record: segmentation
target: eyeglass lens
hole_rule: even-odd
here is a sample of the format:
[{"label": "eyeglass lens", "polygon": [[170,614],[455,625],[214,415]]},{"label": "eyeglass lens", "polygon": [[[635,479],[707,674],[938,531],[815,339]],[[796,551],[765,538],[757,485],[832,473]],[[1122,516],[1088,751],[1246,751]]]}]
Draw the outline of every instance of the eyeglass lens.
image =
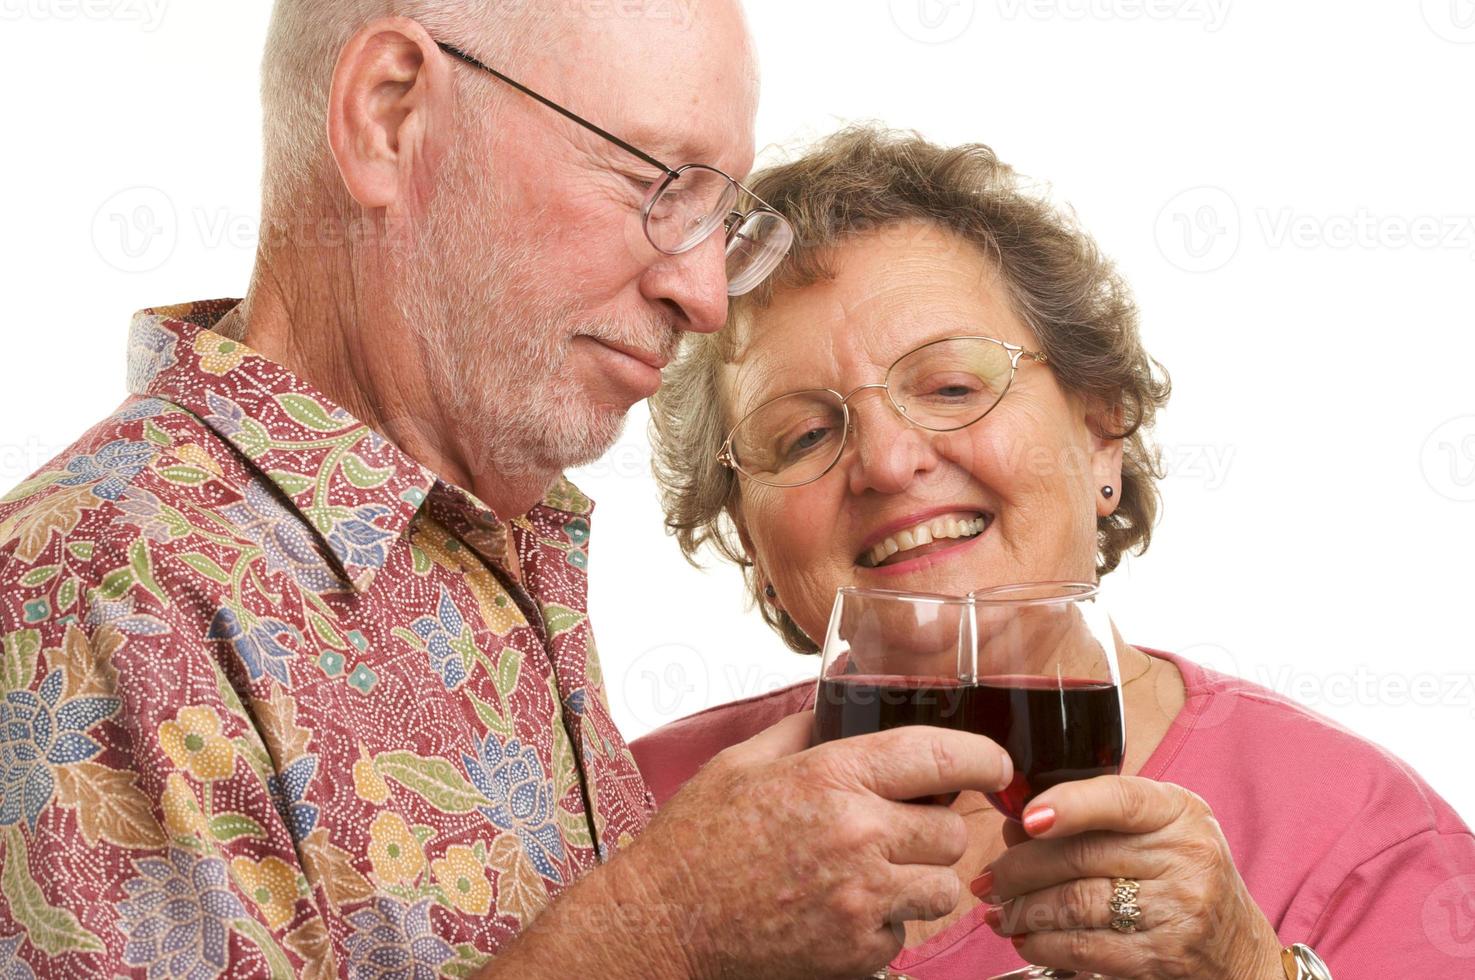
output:
[{"label": "eyeglass lens", "polygon": [[[646,235],[656,248],[668,254],[680,254],[701,243],[732,215],[740,193],[740,187],[726,175],[712,168],[694,165],[685,167],[659,185],[644,210]],[[726,264],[730,295],[740,295],[749,291],[765,279],[786,255],[793,241],[793,234],[788,222],[773,212],[763,209],[741,216],[736,226],[728,228]]]}]

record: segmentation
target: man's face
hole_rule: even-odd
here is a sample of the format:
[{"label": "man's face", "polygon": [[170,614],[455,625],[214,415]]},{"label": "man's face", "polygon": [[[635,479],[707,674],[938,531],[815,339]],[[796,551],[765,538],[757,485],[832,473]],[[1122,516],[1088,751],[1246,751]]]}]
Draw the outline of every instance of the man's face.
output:
[{"label": "man's face", "polygon": [[[478,470],[563,468],[596,459],[617,438],[627,409],[653,392],[683,330],[718,330],[727,315],[725,256],[721,230],[691,252],[669,257],[652,248],[644,234],[639,213],[649,185],[660,174],[646,163],[482,72],[469,83],[504,88],[484,95],[498,107],[487,120],[471,120],[465,138],[453,141],[436,174],[424,231],[401,271],[398,304],[419,335],[429,373],[445,386],[437,395]],[[741,180],[753,166],[756,68],[740,10],[729,0],[674,0],[668,3],[612,4],[556,23],[549,40],[507,72],[521,82],[675,168],[686,163],[709,163]]]}]

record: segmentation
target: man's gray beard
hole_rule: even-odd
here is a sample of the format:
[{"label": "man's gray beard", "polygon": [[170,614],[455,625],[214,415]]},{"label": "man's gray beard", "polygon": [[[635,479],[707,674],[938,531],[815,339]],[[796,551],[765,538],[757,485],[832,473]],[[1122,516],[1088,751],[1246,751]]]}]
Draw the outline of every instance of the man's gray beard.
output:
[{"label": "man's gray beard", "polygon": [[532,288],[535,244],[518,248],[499,240],[482,245],[474,263],[441,254],[442,242],[476,240],[448,235],[456,219],[435,202],[426,231],[400,258],[402,277],[395,291],[397,310],[411,327],[442,414],[461,429],[454,442],[470,457],[464,461],[473,475],[494,470],[507,475],[554,473],[599,459],[618,439],[624,426],[624,410],[590,403],[566,369],[573,334],[591,332],[609,335],[608,330],[578,328],[573,310]]},{"label": "man's gray beard", "polygon": [[[493,470],[505,475],[549,476],[597,460],[617,442],[625,423],[625,407],[596,404],[578,385],[568,367],[574,336],[584,335],[673,356],[680,336],[675,324],[653,312],[641,322],[585,321],[541,273],[549,244],[504,216],[514,212],[499,192],[485,162],[459,146],[450,150],[439,190],[429,203],[425,224],[396,257],[400,277],[393,290],[397,311],[410,326],[442,416],[461,429],[450,442],[468,456],[464,463],[473,476]],[[475,243],[475,254],[448,254],[448,243]]]}]

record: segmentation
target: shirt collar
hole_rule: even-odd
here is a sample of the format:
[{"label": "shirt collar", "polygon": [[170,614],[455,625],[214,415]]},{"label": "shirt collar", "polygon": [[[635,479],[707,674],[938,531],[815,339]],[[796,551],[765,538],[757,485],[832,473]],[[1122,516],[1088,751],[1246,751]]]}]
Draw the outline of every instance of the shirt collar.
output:
[{"label": "shirt collar", "polygon": [[128,378],[131,393],[160,398],[186,410],[234,447],[277,487],[335,557],[354,591],[367,591],[390,551],[430,495],[449,493],[491,534],[483,543],[493,547],[489,559],[504,558],[509,538],[489,509],[467,492],[454,488],[282,366],[211,329],[239,301],[217,300],[143,310],[134,316],[129,337]]}]

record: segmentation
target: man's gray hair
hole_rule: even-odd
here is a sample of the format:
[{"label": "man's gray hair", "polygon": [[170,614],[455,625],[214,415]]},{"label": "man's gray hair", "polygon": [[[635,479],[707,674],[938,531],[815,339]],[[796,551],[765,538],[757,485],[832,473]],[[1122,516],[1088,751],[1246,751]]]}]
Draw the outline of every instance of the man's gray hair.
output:
[{"label": "man's gray hair", "polygon": [[326,117],[333,70],[344,46],[359,29],[376,18],[399,15],[416,19],[435,39],[465,47],[500,66],[517,60],[524,46],[533,42],[533,33],[547,17],[537,14],[538,0],[276,0],[270,25],[263,63],[264,218],[269,221],[298,216],[307,200],[344,201],[327,142]]}]

